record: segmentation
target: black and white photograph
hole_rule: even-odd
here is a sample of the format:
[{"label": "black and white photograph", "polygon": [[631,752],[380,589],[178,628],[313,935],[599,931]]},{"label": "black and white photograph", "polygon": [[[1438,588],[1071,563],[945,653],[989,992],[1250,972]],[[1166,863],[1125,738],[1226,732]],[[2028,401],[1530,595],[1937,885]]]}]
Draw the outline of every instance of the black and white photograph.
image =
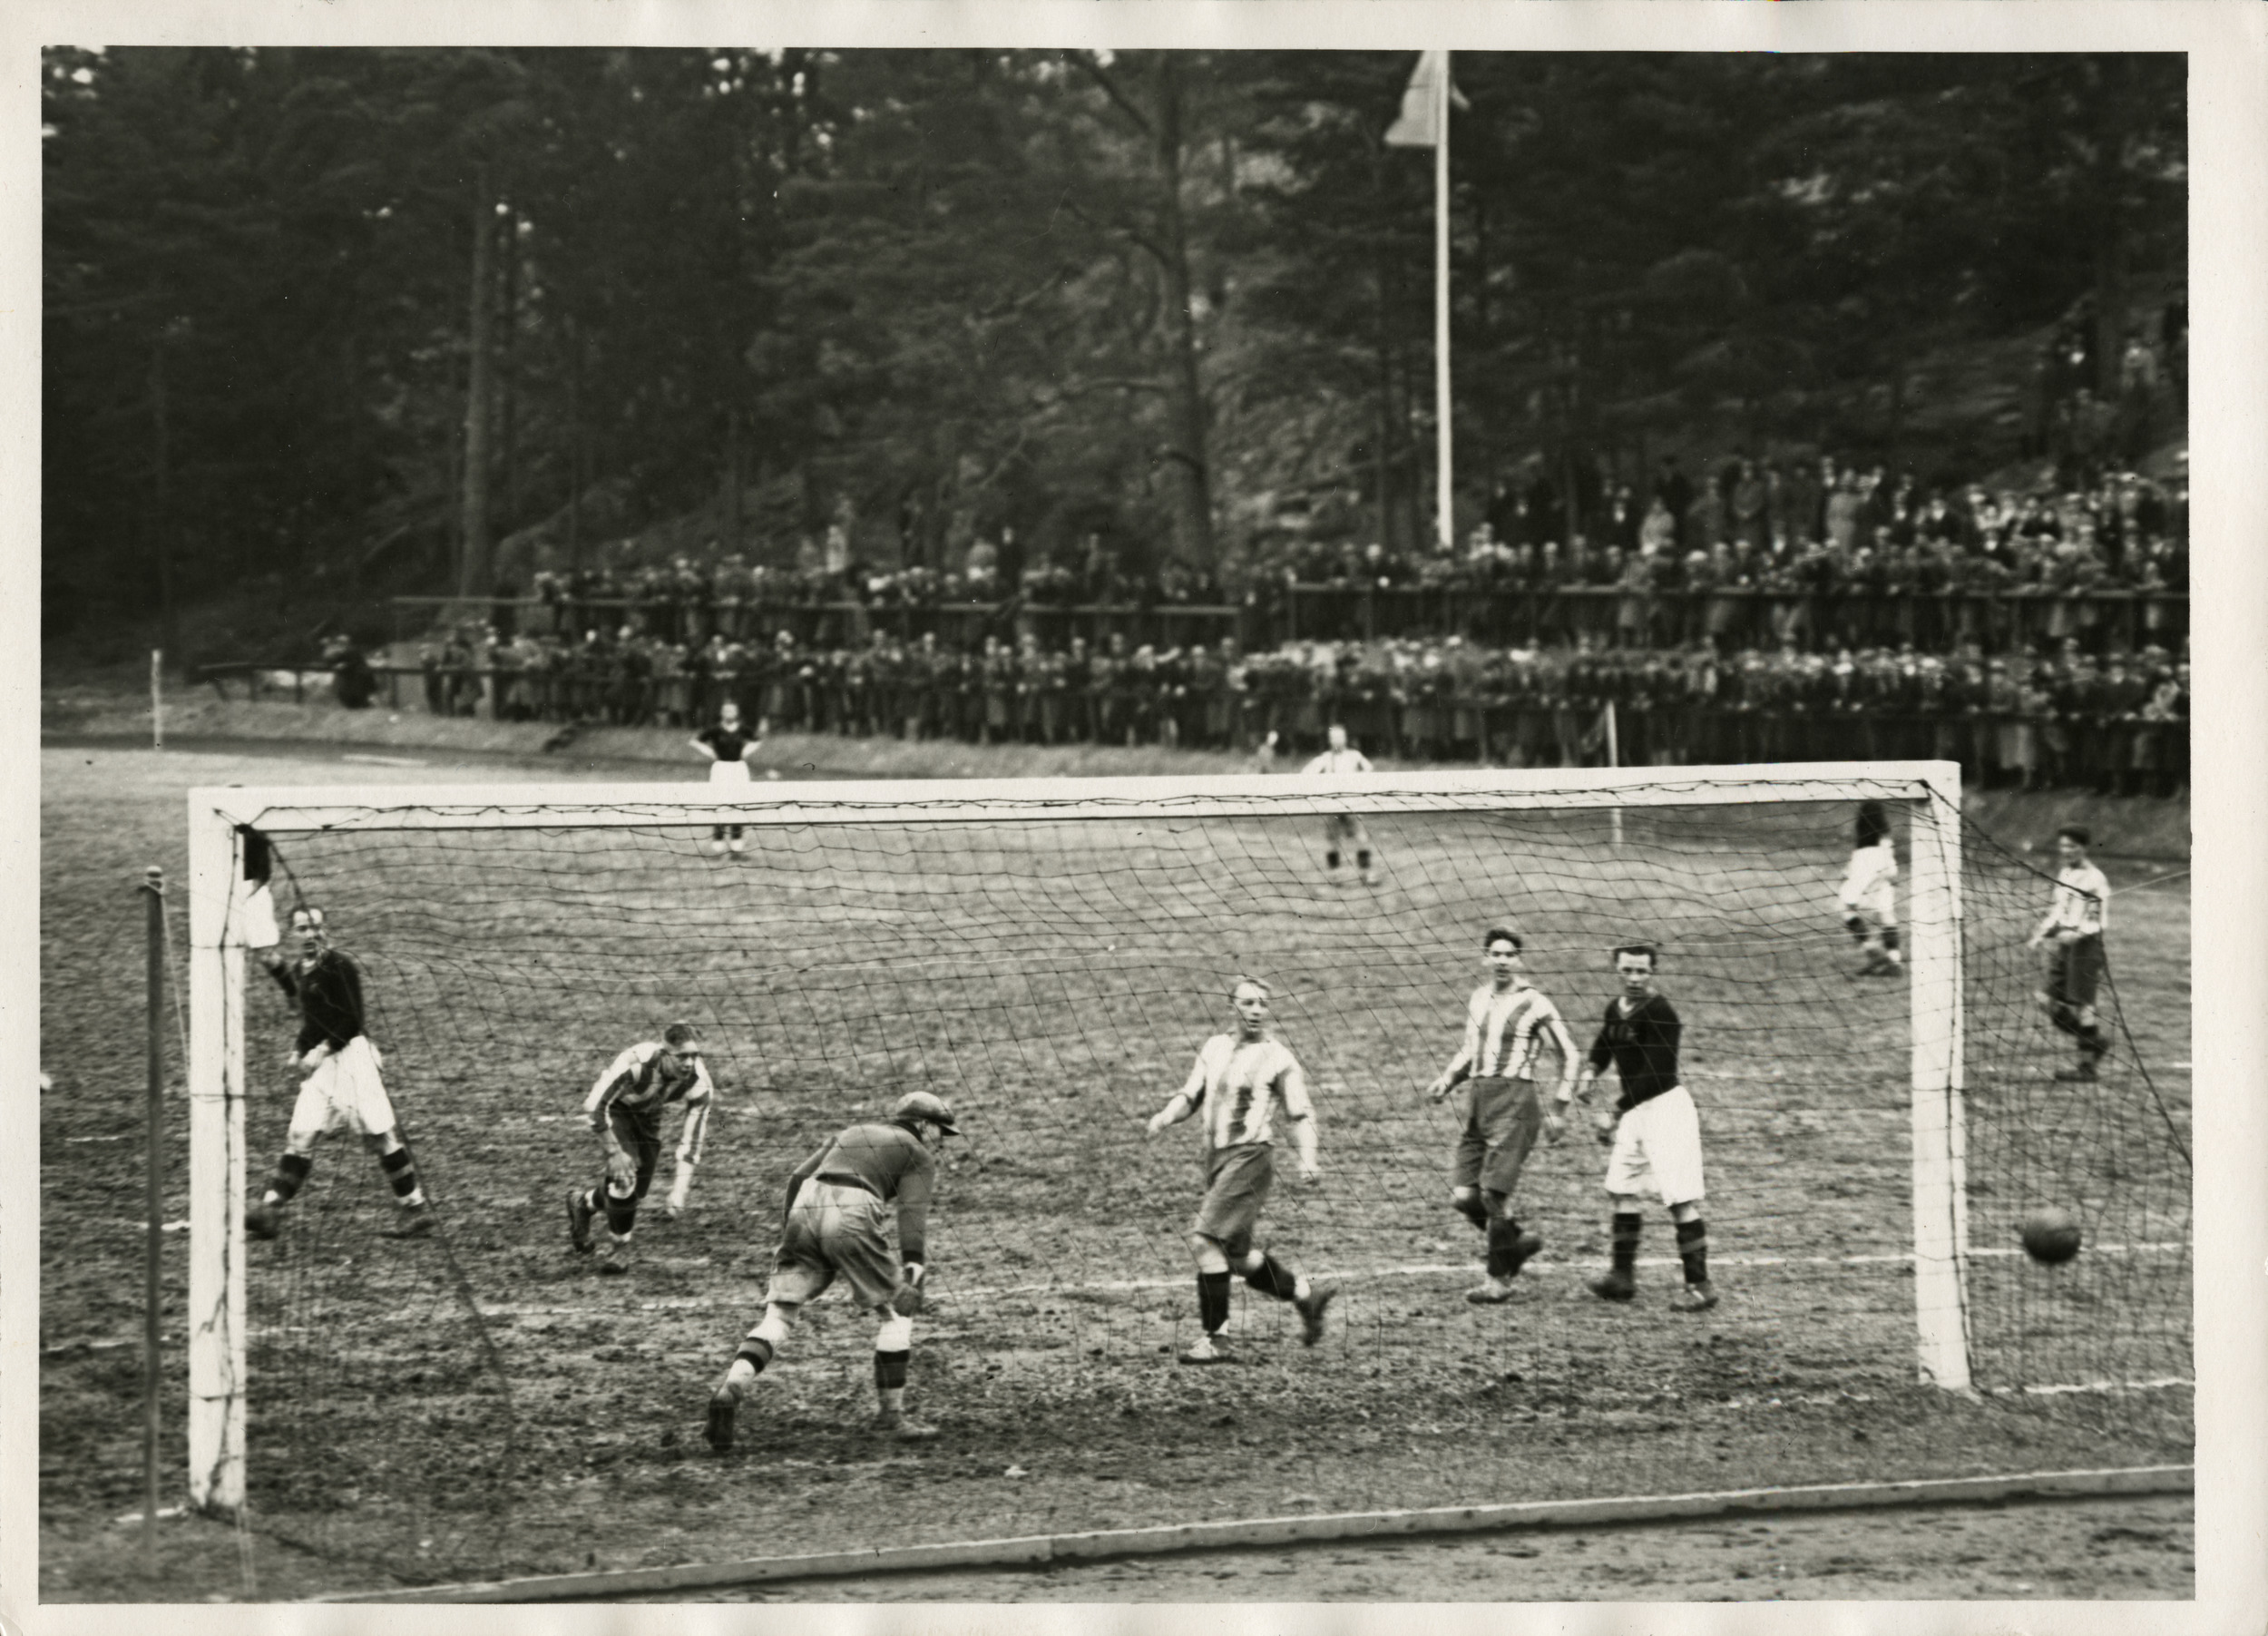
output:
[{"label": "black and white photograph", "polygon": [[23,757],[13,1028],[37,1164],[1,1207],[3,1631],[115,1630],[163,1604],[185,1630],[287,1603],[288,1628],[748,1628],[736,1602],[813,1628],[1051,1629],[1197,1617],[1252,1631],[1473,1619],[1527,1629],[1755,1629],[2239,1631],[2261,1623],[2263,1228],[2261,732],[2263,25],[2237,5],[1102,5],[961,8],[250,5],[180,20],[57,0],[6,30],[36,140],[10,142],[14,654],[40,731]]}]

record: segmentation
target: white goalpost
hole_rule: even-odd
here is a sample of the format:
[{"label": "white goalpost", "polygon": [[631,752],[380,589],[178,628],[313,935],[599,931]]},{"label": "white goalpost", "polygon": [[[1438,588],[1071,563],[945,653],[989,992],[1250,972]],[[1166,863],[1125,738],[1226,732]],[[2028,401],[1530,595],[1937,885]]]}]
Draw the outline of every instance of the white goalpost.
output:
[{"label": "white goalpost", "polygon": [[[849,1095],[869,1059],[806,1050],[796,1030],[826,1033],[853,1003],[894,1020],[928,1005],[916,1047],[940,1082],[963,1063],[981,1131],[986,1096],[1027,1078],[1081,1087],[1089,1126],[1118,1141],[1119,1060],[1151,1050],[1179,1063],[1218,1017],[1200,1009],[1208,976],[1277,957],[1309,975],[1292,1023],[1323,1060],[1341,1109],[1366,1111],[1341,1191],[1303,1217],[1326,1266],[1403,1234],[1403,1200],[1419,1191],[1436,1219],[1438,1142],[1383,1091],[1417,1051],[1452,1050],[1435,1014],[1461,1008],[1479,963],[1464,944],[1506,912],[1544,927],[1551,985],[1582,1045],[1605,992],[1597,951],[1670,916],[1665,977],[1715,1078],[1701,1107],[1726,1104],[1735,1196],[1764,1200],[1764,1167],[1806,1107],[1765,1102],[1781,1041],[1831,1036],[1839,1005],[1903,1020],[1905,1090],[1911,1159],[1871,1208],[1909,1208],[1911,1278],[1912,1379],[1956,1393],[1979,1386],[1971,1287],[1970,1055],[1960,775],[1952,762],[1853,762],[1774,766],[1550,769],[1331,778],[802,783],[766,787],[576,783],[194,789],[189,794],[191,1234],[188,1455],[191,1503],[225,1513],[247,1504],[250,1370],[245,1201],[269,1153],[248,1151],[247,1112],[269,1052],[247,1042],[247,960],[235,911],[249,835],[277,849],[276,906],[355,894],[356,914],[332,913],[344,947],[388,953],[387,893],[447,897],[454,878],[517,892],[533,961],[622,926],[621,987],[646,981],[640,951],[697,940],[719,974],[690,985],[761,1071],[810,1058],[797,1096]],[[1819,881],[1847,847],[1851,808],[1869,799],[1899,812],[1907,856],[1904,994],[1816,975],[1846,948]],[[1325,879],[1308,855],[1321,819],[1356,815],[1374,832],[1387,878],[1374,892]],[[486,925],[513,930],[513,904],[462,911],[448,956],[466,961],[464,985],[497,983],[475,946]],[[882,935],[918,938],[933,963],[915,977],[862,965],[864,944]],[[1347,985],[1404,970],[1386,1024],[1344,998]],[[745,826],[757,844],[748,864],[709,860],[699,842],[718,825]],[[377,993],[396,1034],[415,1015],[406,975]],[[1841,1056],[1804,1071],[1814,1112],[1847,1070]],[[1188,1199],[1174,1194],[1153,1237],[1176,1243]],[[387,1040],[386,1053],[414,1077],[432,1053]],[[1811,1219],[1791,1203],[1774,1230],[1793,1245]],[[741,1323],[745,1297],[719,1298],[718,1335]],[[1899,1111],[1878,1102],[1851,1113],[1853,1126]],[[560,1034],[572,1007],[523,1027]],[[322,1161],[342,1174],[361,1161],[343,1148]],[[403,968],[439,958],[421,943]]]}]

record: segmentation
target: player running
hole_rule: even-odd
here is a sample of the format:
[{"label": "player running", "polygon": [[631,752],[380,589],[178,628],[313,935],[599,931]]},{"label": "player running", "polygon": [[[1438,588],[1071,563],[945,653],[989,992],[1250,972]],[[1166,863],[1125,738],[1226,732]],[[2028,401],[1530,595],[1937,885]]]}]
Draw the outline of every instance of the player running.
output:
[{"label": "player running", "polygon": [[660,1119],[662,1109],[681,1100],[687,1106],[667,1212],[673,1216],[684,1207],[715,1096],[698,1031],[690,1023],[670,1023],[660,1042],[644,1041],[627,1047],[597,1076],[583,1103],[585,1112],[603,1151],[604,1176],[598,1187],[570,1189],[566,1200],[572,1246],[577,1253],[590,1253],[594,1249],[591,1227],[601,1209],[607,1219],[607,1241],[597,1266],[601,1274],[621,1275],[629,1270],[631,1240],[639,1205],[649,1190],[661,1147]]},{"label": "player running", "polygon": [[1854,845],[1838,898],[1843,924],[1862,947],[1865,961],[1858,975],[1895,975],[1903,967],[1895,904],[1895,886],[1898,871],[1894,841],[1883,803],[1870,799],[1860,804],[1855,823]]},{"label": "player running", "polygon": [[2104,938],[2110,887],[2104,874],[2089,861],[2090,831],[2082,825],[2068,825],[2057,831],[2060,867],[2048,911],[2027,944],[2028,948],[2048,950],[2042,964],[2042,985],[2034,995],[2057,1029],[2076,1038],[2079,1056],[2074,1067],[2057,1070],[2054,1078],[2066,1082],[2092,1082],[2097,1078],[2097,1064],[2108,1047],[2098,1028],[2094,999],[2105,968]]},{"label": "player running", "polygon": [[1577,1094],[1588,1101],[1592,1082],[1611,1063],[1620,1078],[1620,1093],[1614,1111],[1601,1110],[1597,1121],[1600,1140],[1612,1145],[1603,1185],[1612,1199],[1610,1272],[1589,1282],[1589,1290],[1605,1299],[1627,1302],[1634,1298],[1637,1251],[1641,1233],[1640,1193],[1654,1192],[1667,1207],[1674,1226],[1686,1283],[1672,1301],[1678,1311],[1704,1312],[1719,1303],[1707,1275],[1702,1151],[1696,1110],[1677,1072],[1682,1024],[1667,999],[1654,989],[1658,955],[1654,944],[1639,942],[1618,946],[1612,955],[1623,993],[1607,1005],[1603,1024],[1580,1073]]},{"label": "player running", "polygon": [[[689,743],[709,761],[709,780],[714,786],[748,784],[751,777],[747,757],[761,745],[761,732],[748,733],[743,726],[738,703],[728,700],[720,705],[718,722],[706,728]],[[710,849],[719,857],[728,850],[737,855],[745,851],[744,828],[739,825],[714,827]]]},{"label": "player running", "polygon": [[330,945],[321,908],[302,905],[290,916],[291,933],[300,940],[301,957],[274,974],[298,1005],[302,1022],[294,1045],[285,1053],[287,1064],[305,1073],[288,1130],[286,1149],[259,1203],[245,1211],[245,1230],[254,1238],[276,1239],[283,1210],[311,1174],[313,1151],[321,1136],[336,1127],[354,1131],[376,1157],[402,1213],[390,1237],[417,1237],[433,1231],[433,1220],[381,1077],[382,1057],[365,1032],[365,1006],[359,970],[353,959]]},{"label": "player running", "polygon": [[1207,1189],[1188,1237],[1196,1267],[1202,1334],[1178,1355],[1182,1364],[1200,1365],[1234,1361],[1234,1355],[1218,1338],[1229,1313],[1229,1278],[1233,1269],[1263,1294],[1291,1302],[1303,1320],[1303,1343],[1312,1347],[1324,1334],[1325,1310],[1338,1292],[1252,1247],[1253,1234],[1273,1183],[1274,1116],[1279,1106],[1291,1132],[1302,1181],[1320,1179],[1315,1123],[1302,1070],[1288,1050],[1270,1035],[1271,990],[1257,979],[1245,978],[1231,991],[1238,1027],[1207,1040],[1185,1083],[1147,1123],[1153,1135],[1202,1109]]},{"label": "player running", "polygon": [[[1543,1244],[1540,1235],[1524,1231],[1511,1213],[1511,1198],[1540,1130],[1555,1143],[1564,1130],[1563,1112],[1573,1096],[1579,1059],[1573,1038],[1554,1004],[1524,978],[1522,936],[1509,928],[1492,927],[1484,934],[1484,955],[1489,979],[1470,996],[1463,1045],[1428,1090],[1436,1103],[1461,1082],[1470,1081],[1464,1123],[1455,1150],[1451,1203],[1487,1237],[1486,1278],[1464,1295],[1474,1304],[1497,1304],[1510,1299],[1513,1278]],[[1549,1035],[1558,1051],[1561,1076],[1553,1112],[1541,1113],[1532,1076],[1542,1037]]]},{"label": "player running", "polygon": [[[909,1367],[913,1316],[922,1308],[927,1262],[925,1233],[936,1169],[935,1153],[944,1137],[961,1134],[948,1102],[925,1091],[899,1097],[887,1122],[854,1124],[839,1131],[792,1172],[787,1187],[787,1203],[762,1319],[746,1337],[709,1402],[705,1437],[720,1453],[733,1446],[736,1412],[780,1347],[799,1307],[821,1295],[839,1275],[848,1283],[855,1299],[880,1320],[875,1341],[875,1374],[880,1403],[875,1428],[907,1442],[935,1437],[937,1428],[908,1417],[904,1406]],[[894,1203],[900,1248],[894,1255],[884,1234]]]},{"label": "player running", "polygon": [[[1378,884],[1374,867],[1372,845],[1360,815],[1350,812],[1328,815],[1325,819],[1325,862],[1330,877],[1336,880],[1344,844],[1354,847],[1360,879],[1366,885]],[[1306,763],[1304,772],[1310,775],[1344,775],[1368,773],[1374,768],[1364,754],[1349,746],[1345,727],[1334,721],[1327,729],[1327,749]]]}]

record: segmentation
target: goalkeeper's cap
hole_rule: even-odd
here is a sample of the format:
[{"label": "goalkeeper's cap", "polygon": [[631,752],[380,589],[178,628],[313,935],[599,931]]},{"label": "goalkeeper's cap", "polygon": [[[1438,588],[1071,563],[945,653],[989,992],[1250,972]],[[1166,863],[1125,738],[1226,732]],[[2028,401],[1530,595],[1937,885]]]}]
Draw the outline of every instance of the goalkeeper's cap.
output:
[{"label": "goalkeeper's cap", "polygon": [[891,1116],[892,1122],[916,1127],[924,1123],[933,1124],[948,1135],[961,1135],[951,1104],[944,1099],[928,1092],[912,1092],[902,1096],[894,1106]]}]

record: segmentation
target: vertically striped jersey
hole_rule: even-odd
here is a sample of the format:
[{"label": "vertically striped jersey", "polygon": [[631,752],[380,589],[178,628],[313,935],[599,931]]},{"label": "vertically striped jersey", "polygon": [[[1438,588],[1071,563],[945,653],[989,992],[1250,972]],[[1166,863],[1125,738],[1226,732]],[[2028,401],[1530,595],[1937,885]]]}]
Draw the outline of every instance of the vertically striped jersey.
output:
[{"label": "vertically striped jersey", "polygon": [[2106,877],[2089,862],[2063,868],[2058,872],[2051,906],[2052,926],[2084,936],[2099,935],[2107,926],[2107,903],[2111,891]]},{"label": "vertically striped jersey", "polygon": [[609,1109],[619,1106],[627,1112],[653,1116],[668,1104],[681,1100],[693,1103],[708,1100],[714,1087],[700,1058],[678,1056],[660,1043],[649,1041],[628,1046],[597,1076],[584,1105],[595,1127],[602,1125]]},{"label": "vertically striped jersey", "polygon": [[1199,1052],[1191,1078],[1199,1083],[1194,1101],[1210,1149],[1274,1141],[1274,1113],[1279,1103],[1286,1118],[1308,1117],[1312,1111],[1302,1071],[1288,1049],[1272,1038],[1247,1043],[1237,1034],[1223,1034],[1208,1039]]},{"label": "vertically striped jersey", "polygon": [[1532,1078],[1540,1032],[1561,1017],[1555,1005],[1540,989],[1521,983],[1500,994],[1491,983],[1475,989],[1468,1006],[1465,1051],[1472,1077]]}]

